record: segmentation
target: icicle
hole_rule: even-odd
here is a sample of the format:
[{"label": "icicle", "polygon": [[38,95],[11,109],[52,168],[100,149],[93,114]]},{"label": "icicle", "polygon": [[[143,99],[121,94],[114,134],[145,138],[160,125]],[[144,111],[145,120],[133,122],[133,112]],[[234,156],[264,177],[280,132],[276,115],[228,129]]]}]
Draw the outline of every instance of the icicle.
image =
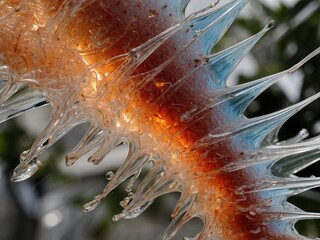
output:
[{"label": "icicle", "polygon": [[270,131],[280,126],[288,119],[297,112],[310,103],[320,97],[320,93],[318,93],[301,102],[280,111],[262,116],[250,119],[246,119],[240,120],[229,125],[222,126],[217,128],[210,132],[208,136],[201,139],[194,144],[193,148],[202,146],[207,145],[211,145],[229,138],[236,136],[240,134],[242,135],[246,134],[246,137],[250,138],[255,144],[254,148],[258,148],[263,139],[267,136]]},{"label": "icicle", "polygon": [[262,37],[275,25],[274,21],[270,21],[268,25],[255,35],[229,48],[220,52],[209,57],[209,64],[211,65],[216,77],[215,81],[221,82],[221,86],[225,86],[225,84],[229,76],[243,58],[260,39]]},{"label": "icicle", "polygon": [[[181,186],[179,182],[176,179],[168,177],[163,177],[162,181],[158,181],[153,185],[148,188],[149,189],[144,189],[143,197],[141,198],[134,198],[132,201],[125,210],[125,212],[130,213],[127,215],[131,215],[131,211],[132,212],[149,202],[152,202],[157,198],[168,193],[181,191]],[[140,189],[139,193],[137,190],[137,193],[141,194]]]},{"label": "icicle", "polygon": [[133,185],[138,178],[142,170],[142,167],[141,169],[134,173],[126,185],[125,190],[127,192],[132,192]]},{"label": "icicle", "polygon": [[211,53],[213,47],[224,34],[229,27],[246,4],[247,4],[248,0],[235,0],[216,10],[202,17],[198,22],[193,24],[193,29],[201,29],[205,28],[210,29],[204,35],[201,39],[201,44],[203,48],[204,52],[202,52],[206,55]]},{"label": "icicle", "polygon": [[229,111],[235,112],[235,116],[241,118],[243,117],[240,117],[243,113],[249,104],[262,92],[270,86],[281,79],[287,74],[289,70],[254,81],[240,85],[230,87],[226,87],[218,90],[212,93],[213,97],[207,101],[205,107],[199,110],[194,112],[190,117],[191,119],[209,109],[224,103],[229,102]]},{"label": "icicle", "polygon": [[[275,145],[269,145],[256,151],[250,151],[245,153],[242,157],[227,165],[221,168],[221,171],[230,172],[250,167],[251,166],[267,162],[274,165],[272,165],[272,171],[275,175],[284,176],[288,176],[297,172],[318,161],[318,149],[320,142],[320,138],[317,137],[313,139],[309,139],[298,144],[294,142],[289,144],[285,144],[281,142]],[[299,136],[295,136],[295,140],[299,140]]]},{"label": "icicle", "polygon": [[[294,154],[305,153],[308,151],[311,151],[317,148],[319,143],[320,139],[318,138],[312,140],[308,140],[299,144],[295,144],[295,141],[300,140],[301,136],[297,135],[299,136],[293,139],[294,144],[290,144],[286,145],[283,143],[278,145],[274,145],[268,146],[263,149],[251,154],[246,154],[245,158],[242,158],[227,165],[220,169],[227,172],[236,171],[254,165],[267,161],[274,162],[281,158],[294,155]],[[244,133],[239,127],[239,133],[252,134],[251,139],[257,134],[255,129],[259,129],[258,138],[255,142],[259,143],[264,136],[264,129],[272,129],[279,125],[281,125],[289,118],[294,114],[312,101],[320,97],[320,93],[319,93],[299,103],[288,108],[275,113],[263,116],[258,118],[265,119],[256,125],[257,126],[243,124],[247,126]],[[306,167],[314,161],[310,159],[305,159],[306,162],[300,162],[302,168]],[[219,136],[219,134],[215,135],[217,139],[212,142],[224,140],[229,135],[227,130],[226,136]],[[286,160],[282,163],[288,163]],[[290,147],[291,151],[287,151]],[[235,130],[234,134],[237,134]],[[256,127],[259,125],[261,127]],[[253,129],[249,128],[253,127]]]},{"label": "icicle", "polygon": [[[180,23],[181,28],[189,25],[188,31],[193,30],[195,33],[191,41],[185,46],[180,50],[185,50],[197,41],[201,40],[203,42],[202,47],[205,50],[201,53],[205,55],[210,54],[213,46],[220,40],[224,33],[229,27],[241,10],[246,4],[247,0],[242,0],[240,1],[234,1],[216,10],[212,10],[218,3],[218,1],[211,3],[208,7],[190,15],[185,21]],[[200,49],[199,50],[199,54],[201,54]]]},{"label": "icicle", "polygon": [[[146,44],[142,45],[135,49],[130,52],[128,56],[134,56],[135,59],[138,56],[143,56],[143,60],[142,58],[141,61],[143,61],[157,48],[165,41],[183,27],[189,24],[197,29],[197,34],[195,34],[192,40],[188,43],[161,65],[147,73],[139,74],[132,77],[138,79],[139,79],[137,86],[132,94],[144,87],[148,83],[154,79],[159,73],[177,58],[182,53],[187,50],[192,45],[197,41],[203,38],[210,32],[214,32],[216,38],[214,42],[215,44],[222,36],[215,32],[217,26],[221,27],[222,22],[225,23],[225,19],[228,18],[228,14],[232,14],[227,11],[226,13],[218,10],[213,12],[206,13],[206,11],[214,7],[217,3],[213,3],[206,9],[200,11],[189,16],[185,21],[178,24],[172,33],[165,38],[161,36],[163,33],[154,38],[155,40],[151,41],[152,45]],[[166,93],[170,91],[170,93],[176,91],[191,75],[197,71],[202,68],[202,66],[208,63],[207,57],[200,66],[190,72],[175,83],[173,87],[168,88],[155,102],[159,101]],[[145,54],[146,53],[137,53],[140,51],[144,51],[151,47],[152,47],[149,53]],[[239,5],[234,2],[235,6],[231,4],[230,8],[234,8]],[[138,62],[131,62],[138,65],[140,64],[140,59]],[[122,78],[126,79],[128,72]],[[214,22],[204,20],[204,19],[208,20],[207,17]],[[131,66],[133,71],[136,67]],[[228,28],[229,24],[224,27]],[[126,70],[129,66],[125,66]]]},{"label": "icicle", "polygon": [[[220,81],[220,87],[224,86],[227,79],[237,65],[246,54],[264,34],[274,26],[274,22],[272,20],[266,27],[254,36],[246,40],[217,54],[211,55],[207,57],[203,58],[201,64],[180,79],[176,81],[173,85],[167,88],[154,102],[159,102],[166,95],[173,95],[179,88],[185,82],[195,73],[202,69],[204,66],[209,65],[215,72],[217,76],[217,80],[215,77],[215,84]],[[148,82],[154,78],[157,74],[167,66],[184,50],[188,48],[195,40],[200,39],[205,32],[209,30],[211,25],[209,25],[191,42],[189,43],[183,48],[160,66],[152,71],[152,77],[150,73],[146,74],[147,76]],[[229,88],[224,95],[232,96],[235,92],[233,94]],[[192,115],[195,115],[205,110],[204,109]],[[141,78],[141,76],[137,76],[137,78]],[[223,14],[220,18],[224,17]],[[143,82],[147,82],[145,79]]]},{"label": "icicle", "polygon": [[181,192],[181,186],[179,182],[175,177],[168,176],[164,172],[160,172],[152,179],[151,183],[149,182],[147,186],[144,184],[146,177],[140,185],[137,190],[132,200],[124,210],[121,214],[121,218],[126,219],[130,219],[139,215],[146,209],[146,206],[148,206],[158,197],[168,193],[175,192]]},{"label": "icicle", "polygon": [[[133,49],[128,53],[128,57],[130,60],[127,65],[123,66],[123,71],[119,71],[124,73],[121,77],[121,79],[128,79],[128,78],[142,62],[143,62],[156,50],[166,41],[175,34],[188,25],[195,25],[199,21],[204,18],[203,14],[215,7],[217,3],[213,3],[206,8],[192,14],[183,21],[168,29],[138,47]],[[181,49],[179,51],[176,55],[183,51],[196,40],[202,38],[204,33],[208,31],[214,25],[219,23],[215,22],[207,25],[205,24],[201,25],[202,29],[199,34],[196,34],[191,42]],[[152,79],[160,72],[159,69],[155,69],[151,72],[154,74],[145,74],[148,79]],[[175,59],[176,56],[167,61],[159,68],[163,68],[162,69]],[[213,17],[219,17],[216,21],[221,20],[222,22],[225,15],[223,14],[218,14]],[[219,35],[218,39],[223,35]],[[130,69],[130,71],[127,70]]]},{"label": "icicle", "polygon": [[69,166],[73,165],[78,159],[96,147],[100,146],[103,142],[104,136],[105,138],[104,132],[102,129],[94,124],[91,124],[91,125],[89,129],[80,141],[73,149],[70,153],[66,155],[66,165]]},{"label": "icicle", "polygon": [[[38,170],[40,163],[35,160],[33,160],[27,163],[21,162],[16,168],[11,178],[12,181],[16,182],[23,181],[29,178]],[[29,152],[27,151],[25,152],[21,153],[25,155]]]},{"label": "icicle", "polygon": [[[145,73],[135,75],[130,78],[131,79],[137,79],[133,81],[138,83],[136,85],[134,91],[130,94],[133,95],[144,87],[153,80],[154,80],[156,76],[160,73],[173,62],[185,51],[197,40],[202,36],[197,36],[197,37],[193,39],[175,53],[167,60],[163,63],[157,67]],[[165,94],[164,92],[161,97],[160,97],[156,100],[153,101],[156,102],[161,98],[168,92],[173,92],[177,90],[177,88],[181,86],[192,74],[200,69],[204,64],[201,65],[191,71],[173,84],[173,86],[165,90]],[[174,89],[171,88],[176,88]]]},{"label": "icicle", "polygon": [[83,211],[87,212],[92,210],[96,208],[101,201],[113,190],[125,180],[136,173],[137,172],[150,160],[151,156],[147,155],[145,155],[137,156],[136,153],[132,153],[134,147],[131,145],[129,154],[125,162],[124,163],[111,178],[110,181],[104,189],[103,192],[95,197],[94,200],[88,203],[83,206]]},{"label": "icicle", "polygon": [[181,195],[179,199],[171,216],[172,216],[173,220],[174,219],[179,215],[184,212],[185,212],[190,209],[196,200],[197,198],[197,194],[191,194],[185,190],[181,192]]},{"label": "icicle", "polygon": [[298,193],[320,186],[320,178],[316,177],[311,178],[293,177],[284,178],[276,177],[270,177],[272,178],[261,179],[260,182],[244,186],[239,187],[238,191],[240,192],[247,193],[256,193],[264,191],[286,190],[293,190],[297,192]]},{"label": "icicle", "polygon": [[154,201],[149,201],[151,202],[148,202],[138,208],[137,208],[130,212],[126,212],[124,211],[121,213],[113,216],[112,220],[115,222],[120,220],[123,219],[132,219],[138,216],[148,208],[153,202]]},{"label": "icicle", "polygon": [[290,139],[279,142],[273,142],[273,144],[264,144],[258,154],[263,155],[260,157],[275,157],[279,158],[282,157],[282,158],[302,153],[306,153],[309,151],[317,150],[318,144],[320,144],[320,137],[316,137],[308,139],[304,141],[301,140],[303,140],[308,136],[308,132],[307,131],[303,129],[294,137]]},{"label": "icicle", "polygon": [[276,143],[276,145],[285,145],[298,143],[307,138],[309,135],[308,131],[305,129],[303,129],[299,131],[299,133],[295,136],[286,140],[284,140],[280,142]]},{"label": "icicle", "polygon": [[1,82],[0,98],[0,106],[2,105],[11,97],[21,89],[22,89],[26,86],[25,85],[20,83],[16,83],[11,79],[9,79],[9,80]]},{"label": "icicle", "polygon": [[293,221],[294,223],[299,220],[309,220],[313,219],[318,220],[320,219],[320,215],[319,213],[300,211],[296,211],[294,212],[272,212],[268,213],[268,212],[262,214],[269,216],[266,218],[269,219],[265,222],[267,223],[271,223],[287,221]]},{"label": "icicle", "polygon": [[27,111],[47,105],[48,103],[42,93],[36,90],[33,90],[28,88],[24,88],[15,94],[10,98],[4,104],[0,106],[0,123],[1,123],[17,116]]},{"label": "icicle", "polygon": [[192,219],[192,216],[188,214],[187,209],[184,210],[186,211],[182,211],[174,218],[173,219],[168,227],[165,232],[162,238],[160,239],[165,240],[169,240],[173,239],[176,234],[181,228],[182,226],[190,220]]},{"label": "icicle", "polygon": [[309,152],[304,152],[300,154],[287,157],[280,160],[275,163],[272,167],[272,173],[277,176],[280,176],[287,177],[298,172],[315,163],[319,161],[320,159],[320,150],[317,149]]},{"label": "icicle", "polygon": [[[159,196],[174,191],[182,193],[173,214],[173,220],[162,239],[172,239],[183,224],[193,217],[200,217],[204,224],[203,230],[193,240],[223,238],[222,231],[234,234],[243,223],[223,223],[220,228],[218,221],[227,219],[215,219],[216,215],[223,218],[224,210],[214,204],[221,200],[213,191],[207,191],[205,184],[217,189],[229,204],[227,215],[235,208],[238,215],[243,205],[251,204],[249,200],[243,204],[233,191],[238,191],[252,196],[255,210],[274,197],[264,209],[280,219],[297,220],[298,211],[285,212],[285,197],[320,185],[320,178],[296,178],[291,176],[297,171],[320,159],[320,137],[303,141],[307,135],[303,131],[294,138],[278,143],[277,133],[282,124],[292,115],[309,103],[319,97],[320,93],[293,106],[275,113],[251,119],[243,118],[243,113],[251,101],[272,84],[295,70],[312,57],[320,52],[320,48],[290,69],[254,82],[233,87],[226,87],[225,82],[240,60],[261,37],[274,25],[272,21],[259,33],[243,42],[217,54],[211,55],[212,48],[222,36],[248,1],[244,0],[235,0],[217,10],[213,9],[217,2],[191,15],[175,25],[168,19],[147,22],[154,27],[171,23],[171,27],[148,41],[134,32],[137,40],[145,43],[121,55],[105,60],[110,55],[131,47],[130,31],[139,31],[140,23],[134,28],[116,29],[120,32],[111,48],[98,47],[90,35],[92,30],[83,28],[75,48],[69,49],[73,42],[72,36],[77,33],[76,25],[83,20],[91,22],[81,27],[92,26],[99,28],[91,17],[92,9],[86,16],[85,8],[96,0],[64,0],[59,3],[49,4],[50,9],[37,9],[38,3],[31,4],[16,22],[24,23],[24,13],[28,18],[30,10],[37,14],[39,10],[46,19],[43,27],[50,37],[41,31],[22,40],[24,46],[13,53],[19,57],[30,52],[25,50],[35,37],[45,46],[40,49],[48,59],[35,55],[32,60],[24,59],[28,69],[37,76],[46,76],[46,71],[36,63],[48,65],[49,78],[35,80],[54,105],[51,121],[30,149],[21,154],[21,161],[11,177],[15,181],[22,181],[35,173],[42,163],[37,159],[39,155],[76,125],[91,120],[91,126],[80,142],[66,158],[67,165],[73,165],[77,159],[90,151],[96,150],[88,160],[97,164],[118,144],[137,140],[137,144],[131,143],[129,156],[116,173],[109,172],[105,175],[109,182],[102,192],[84,207],[84,211],[92,211],[114,189],[129,178],[126,189],[129,193],[120,204],[124,209],[122,213],[114,216],[113,220],[128,219],[138,216]],[[23,88],[31,81],[12,78],[5,67],[0,68],[0,121],[15,116],[21,112],[46,103],[43,97]],[[216,86],[207,78],[210,74],[218,84],[203,110],[198,107],[206,104],[200,93],[195,103],[186,100],[199,92],[179,92],[186,98],[183,113],[176,114],[170,104],[166,114],[167,124],[152,126],[152,114],[146,113],[149,107],[157,106],[158,100],[176,93],[187,80],[193,80],[200,90],[206,88],[205,96]],[[135,101],[129,102],[130,93],[136,95],[134,91],[122,92],[121,83],[125,87],[133,81],[136,85],[131,88],[137,92],[163,72],[163,81],[167,78],[165,68],[183,63],[196,64],[189,71],[182,67],[175,80],[170,78],[167,89],[161,87],[161,97],[137,110]],[[221,170],[237,172],[229,174],[213,167],[209,153],[204,160],[202,151],[189,156],[189,144],[168,144],[168,139],[174,139],[187,128],[191,129],[183,140],[193,142],[201,136],[206,135],[190,148],[202,149],[218,143],[217,151],[227,151],[221,160],[236,160]],[[185,15],[186,8],[190,0],[162,0],[167,5],[151,0],[137,6],[147,15],[153,5],[171,8],[166,14],[171,14],[173,9],[181,16]],[[74,71],[63,71],[65,62],[60,60],[70,49],[73,54],[67,56],[77,61],[75,54],[83,57],[85,72],[93,75],[77,78],[66,76]],[[155,164],[142,181],[135,194],[131,193],[133,184],[146,164],[151,161]],[[194,128],[189,128],[194,122],[194,117],[206,110],[210,110],[195,120],[204,120],[203,124],[218,126],[209,133],[201,122]],[[157,67],[147,60],[154,53],[169,58]],[[247,174],[256,167],[265,170],[259,173],[264,180],[259,181]],[[112,31],[128,12],[117,17],[109,32],[101,32],[102,36]],[[238,141],[243,143],[245,156],[236,154]],[[66,46],[46,54],[51,43]],[[104,113],[102,119],[93,117],[90,107]],[[5,12],[17,10],[4,0]],[[88,47],[88,52],[77,52],[76,48],[82,44]],[[249,234],[252,226],[248,223],[241,235]],[[131,11],[122,2],[117,10]],[[127,107],[129,121],[121,112],[122,108]],[[13,58],[12,64],[18,77],[20,73]],[[148,72],[140,73],[140,65],[147,66]],[[235,190],[232,184],[238,180],[237,186],[248,184]],[[216,114],[214,118],[201,118],[206,114]],[[216,180],[208,171],[218,171]],[[117,1],[111,1],[107,7],[116,6]],[[170,119],[177,120],[175,125],[170,125]],[[18,24],[22,31],[29,27]],[[103,59],[101,63],[93,63],[95,59]],[[284,177],[275,177],[270,170]],[[102,9],[106,10],[100,17],[114,9]],[[154,155],[153,151],[159,151],[160,157]],[[3,56],[13,56],[9,51]],[[171,101],[172,106],[181,102]],[[215,86],[207,89],[205,84]],[[157,134],[163,130],[163,137]],[[35,21],[31,16],[30,25]],[[174,160],[167,157],[175,155]],[[137,128],[134,121],[137,116]],[[262,165],[248,167],[258,163]],[[233,175],[233,179],[224,178]],[[173,16],[174,21],[180,17]],[[86,98],[83,104],[81,97]],[[313,219],[317,216],[309,214]],[[119,46],[127,43],[126,47]],[[171,56],[166,55],[173,51]]]},{"label": "icicle", "polygon": [[291,156],[296,154],[305,153],[309,151],[315,150],[319,147],[320,141],[320,136],[316,136],[318,137],[311,138],[299,143],[287,144],[275,145],[271,145],[267,146],[262,149],[261,150],[261,154],[265,156],[280,156],[282,155],[284,157]]},{"label": "icicle", "polygon": [[200,233],[199,233],[193,238],[186,238],[183,240],[200,240],[204,239],[209,240],[222,240],[221,237],[221,233],[214,233],[216,232],[212,230],[211,223],[210,225],[208,220],[211,219],[207,217],[205,218],[202,217],[201,219],[204,224],[203,228]]},{"label": "icicle", "polygon": [[[280,167],[278,162],[284,163],[282,164],[289,163],[289,158],[293,158],[294,159],[299,157],[297,156],[289,157],[287,156],[295,154],[291,152],[282,152],[280,153],[274,152],[270,154],[266,153],[262,150],[256,151],[250,151],[245,153],[240,159],[236,160],[229,164],[228,164],[221,169],[222,171],[229,172],[236,171],[242,169],[247,168],[251,166],[267,162],[271,162]],[[274,142],[278,146],[286,144],[299,143],[308,136],[306,130],[301,130],[296,136],[290,139],[278,143]],[[303,167],[308,162],[311,164],[311,160],[304,159],[307,160],[306,162],[301,159],[300,163]],[[261,143],[262,146],[266,145],[267,147],[271,144]],[[280,171],[279,170],[274,171]]]},{"label": "icicle", "polygon": [[114,148],[120,145],[125,142],[126,142],[126,139],[124,138],[119,137],[115,136],[110,132],[109,133],[105,133],[103,141],[101,145],[98,150],[89,157],[88,162],[92,163],[96,165],[97,165],[104,159],[107,154],[111,152]]},{"label": "icicle", "polygon": [[115,216],[114,215],[114,219],[120,220],[121,219],[131,219],[136,217],[139,215],[151,205],[156,198],[167,193],[181,191],[179,183],[175,180],[168,177],[162,172],[156,175],[153,174],[158,171],[152,171],[152,175],[149,175],[149,173],[147,179],[152,176],[154,181],[153,184],[148,183],[148,187],[144,184],[145,180],[141,183],[131,200],[126,206],[122,213]]},{"label": "icicle", "polygon": [[261,145],[262,148],[265,147],[272,145],[283,145],[287,144],[298,143],[307,138],[309,135],[308,131],[305,129],[303,129],[295,136],[286,140],[284,140],[280,142],[277,141],[279,141],[278,136],[279,130],[280,132],[281,127],[278,127],[271,131],[262,142]]},{"label": "icicle", "polygon": [[217,105],[227,101],[229,102],[229,111],[235,111],[236,115],[241,116],[250,103],[262,92],[270,86],[280,80],[284,77],[294,72],[300,68],[304,64],[312,58],[316,56],[320,53],[320,48],[318,48],[299,62],[290,68],[282,72],[269,76],[263,78],[258,80],[243,84],[218,90],[214,94],[213,92],[214,97],[208,101],[207,105],[202,111],[206,109],[211,108]]},{"label": "icicle", "polygon": [[[66,106],[61,108],[58,112],[52,111],[54,112],[50,121],[46,128],[42,132],[32,146],[30,150],[23,152],[20,157],[20,163],[14,171],[12,179],[13,181],[17,181],[20,177],[24,175],[25,166],[30,164],[31,162],[36,161],[39,166],[39,162],[37,159],[43,151],[44,151],[62,137],[74,127],[84,122],[85,120],[84,116],[80,115],[75,106],[72,106],[70,109]],[[31,175],[27,176],[30,177]]]},{"label": "icicle", "polygon": [[186,20],[164,31],[155,37],[151,39],[150,39],[145,43],[136,48],[132,49],[128,54],[130,61],[126,67],[130,69],[130,70],[127,74],[126,72],[124,79],[132,73],[133,73],[136,68],[144,61],[157,49],[167,40],[176,33],[182,28],[183,28],[186,23],[189,19],[187,18]]},{"label": "icicle", "polygon": [[[177,81],[171,86],[163,92],[159,98],[154,102],[157,102],[167,94],[174,94],[183,83],[204,66],[208,64],[216,72],[217,80],[215,77],[215,84],[220,81],[220,87],[226,86],[224,85],[229,76],[241,60],[247,53],[264,34],[273,27],[274,23],[272,20],[265,28],[251,38],[247,39],[242,42],[219,53],[204,58],[201,65],[191,71],[182,78]],[[221,89],[214,92],[215,97],[207,102],[207,106],[197,111],[192,111],[189,117],[189,120],[208,109],[234,98],[235,102],[239,102],[240,96],[252,99],[265,89],[283,77],[288,72],[282,72],[250,83]],[[244,105],[239,112],[239,116],[244,110],[248,104]],[[257,93],[253,96],[248,94],[248,92]]]}]

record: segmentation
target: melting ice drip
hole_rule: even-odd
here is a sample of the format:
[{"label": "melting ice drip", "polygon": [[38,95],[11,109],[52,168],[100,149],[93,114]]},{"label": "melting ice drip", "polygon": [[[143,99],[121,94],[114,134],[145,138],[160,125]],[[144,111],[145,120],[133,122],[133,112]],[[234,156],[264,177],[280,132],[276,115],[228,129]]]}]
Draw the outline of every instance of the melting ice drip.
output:
[{"label": "melting ice drip", "polygon": [[[111,38],[99,38],[99,32],[95,32],[90,38],[94,44],[85,44],[69,35],[77,26],[77,18],[82,19],[85,26],[87,18],[83,17],[87,9],[99,6],[108,13],[114,1],[98,1],[90,0],[76,1],[68,0],[57,3],[7,0],[0,7],[0,24],[3,31],[0,67],[1,93],[0,118],[2,122],[31,109],[50,103],[52,107],[51,121],[28,151],[22,152],[19,166],[14,170],[12,181],[22,181],[32,176],[42,163],[38,159],[39,155],[76,126],[84,122],[91,122],[90,128],[78,144],[66,157],[66,165],[71,166],[82,156],[97,148],[88,160],[94,164],[99,164],[112,149],[122,143],[128,143],[130,148],[127,159],[117,172],[107,174],[110,181],[101,193],[83,207],[84,211],[94,210],[104,198],[121,183],[129,179],[126,189],[128,196],[120,203],[124,210],[112,220],[130,219],[139,215],[159,196],[172,192],[181,192],[181,196],[172,215],[173,219],[162,239],[172,239],[183,224],[195,217],[199,217],[204,223],[203,229],[194,239],[306,239],[294,230],[295,221],[306,219],[318,219],[320,214],[302,211],[285,201],[288,197],[320,185],[320,178],[299,178],[292,174],[319,160],[319,136],[307,140],[308,133],[303,129],[296,137],[278,143],[277,133],[282,124],[295,113],[319,97],[319,93],[297,104],[280,111],[248,120],[243,114],[248,105],[264,90],[282,78],[297,70],[300,66],[319,53],[319,48],[290,69],[249,83],[231,87],[225,86],[228,77],[240,61],[263,35],[274,25],[272,21],[257,34],[219,53],[211,54],[211,50],[246,4],[245,0],[235,1],[216,9],[217,1],[200,11],[184,17],[189,0],[144,1],[145,6],[154,7],[146,17],[154,21],[164,12],[178,16],[168,28],[128,52],[114,55],[108,59],[92,60],[92,56],[107,52],[131,31],[130,26],[116,40]],[[181,107],[186,109],[176,118],[159,110],[174,105],[163,106],[183,90],[190,80],[197,79],[206,90],[205,101]],[[162,51],[181,35],[177,47],[170,50],[171,55],[150,69],[144,69],[154,54]],[[215,120],[211,130],[197,133],[193,127],[207,118]],[[194,66],[187,71],[175,65],[195,52],[198,58],[192,60]],[[150,162],[153,166],[133,194],[133,185],[141,171]],[[183,73],[173,80],[160,81],[172,68]],[[134,14],[131,24],[138,24],[139,16]],[[149,90],[150,86],[158,88],[158,95]],[[12,36],[15,47],[3,39],[11,39]],[[16,38],[16,32],[20,32],[19,39]],[[141,93],[152,96],[141,97]],[[77,36],[83,33],[78,29]],[[20,23],[28,18],[24,25]]]}]

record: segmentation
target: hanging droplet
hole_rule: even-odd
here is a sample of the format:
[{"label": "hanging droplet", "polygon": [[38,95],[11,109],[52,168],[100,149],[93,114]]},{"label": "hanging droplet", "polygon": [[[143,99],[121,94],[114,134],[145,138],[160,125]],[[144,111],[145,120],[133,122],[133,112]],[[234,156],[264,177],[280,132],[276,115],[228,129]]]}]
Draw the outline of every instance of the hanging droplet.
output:
[{"label": "hanging droplet", "polygon": [[128,197],[125,197],[121,202],[120,200],[120,205],[122,208],[126,208],[127,207],[130,200]]},{"label": "hanging droplet", "polygon": [[[120,214],[116,215],[115,217],[120,220],[121,219],[131,219],[135,218],[145,211],[154,201],[156,199],[151,200],[146,202],[145,202],[137,207],[135,208],[131,208],[128,204],[127,209],[126,209]],[[131,210],[126,210],[129,208]],[[131,201],[129,204],[131,205]]]},{"label": "hanging droplet", "polygon": [[135,173],[129,180],[125,188],[125,191],[129,193],[132,191],[133,185],[134,183],[138,178],[141,172],[141,169]]},{"label": "hanging droplet", "polygon": [[105,174],[106,179],[110,181],[114,176],[114,173],[112,171],[108,171],[110,172],[106,173],[106,176]]},{"label": "hanging droplet", "polygon": [[134,196],[134,193],[130,192],[129,192],[127,197],[126,197],[120,202],[120,206],[125,209],[126,208],[127,208],[129,203]]},{"label": "hanging droplet", "polygon": [[112,221],[116,222],[124,218],[125,214],[124,216],[124,213],[120,213],[120,214],[115,215],[112,217]]},{"label": "hanging droplet", "polygon": [[93,200],[89,202],[84,205],[83,206],[82,210],[85,212],[89,212],[92,211],[98,207],[101,201],[101,196],[99,195],[97,195]]},{"label": "hanging droplet", "polygon": [[38,169],[38,165],[37,161],[34,160],[29,163],[21,162],[15,169],[11,178],[12,181],[16,182],[23,181],[31,177]]}]

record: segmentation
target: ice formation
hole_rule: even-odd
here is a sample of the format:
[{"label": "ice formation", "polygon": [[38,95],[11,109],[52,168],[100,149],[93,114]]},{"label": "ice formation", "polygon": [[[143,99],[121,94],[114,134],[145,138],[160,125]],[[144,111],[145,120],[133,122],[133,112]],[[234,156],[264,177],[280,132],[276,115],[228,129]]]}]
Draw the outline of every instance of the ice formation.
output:
[{"label": "ice formation", "polygon": [[[35,107],[50,103],[52,107],[51,121],[29,150],[22,153],[20,163],[13,173],[12,181],[21,181],[33,175],[42,163],[38,159],[39,155],[74,127],[84,122],[91,122],[90,128],[78,144],[66,157],[66,164],[71,167],[81,156],[97,149],[87,160],[98,165],[109,151],[121,143],[128,143],[130,147],[128,158],[117,172],[107,174],[110,180],[102,192],[84,206],[84,211],[92,211],[113,189],[129,178],[127,187],[128,195],[121,203],[124,210],[112,219],[116,220],[134,218],[140,214],[159,196],[172,192],[180,192],[181,196],[172,215],[172,221],[162,239],[172,239],[181,226],[195,216],[203,221],[203,230],[192,239],[226,239],[231,240],[270,239],[307,239],[294,230],[295,221],[306,219],[318,219],[320,214],[305,212],[285,201],[289,197],[320,185],[320,178],[300,178],[292,174],[319,160],[320,136],[306,139],[307,133],[303,130],[296,137],[281,142],[277,141],[277,132],[285,121],[302,108],[319,97],[319,93],[297,104],[277,112],[249,119],[244,116],[244,110],[260,93],[283,77],[292,73],[312,57],[319,53],[319,48],[288,70],[245,84],[228,87],[226,81],[239,62],[265,33],[275,24],[271,22],[257,34],[219,53],[211,54],[211,50],[232,23],[247,2],[243,0],[233,1],[221,7],[215,2],[206,8],[185,18],[185,10],[190,0],[56,0],[0,0],[0,57],[1,103],[0,118],[2,122]],[[152,167],[133,193],[132,186],[144,166],[151,163]]]}]

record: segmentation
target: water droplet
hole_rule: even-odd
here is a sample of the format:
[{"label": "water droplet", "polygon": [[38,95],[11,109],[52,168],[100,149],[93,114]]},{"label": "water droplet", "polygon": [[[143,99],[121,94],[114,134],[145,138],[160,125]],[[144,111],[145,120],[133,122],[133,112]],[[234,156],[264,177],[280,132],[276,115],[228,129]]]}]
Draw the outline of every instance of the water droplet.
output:
[{"label": "water droplet", "polygon": [[105,178],[106,176],[106,179],[110,181],[114,176],[115,175],[112,171],[108,171],[110,172],[106,173]]},{"label": "water droplet", "polygon": [[31,177],[38,169],[38,165],[36,161],[34,160],[33,162],[27,163],[21,162],[15,169],[11,178],[12,181],[17,182],[25,180]]},{"label": "water droplet", "polygon": [[120,205],[122,208],[126,208],[128,206],[130,199],[131,198],[126,197],[120,202]]},{"label": "water droplet", "polygon": [[123,208],[127,208],[127,207],[129,203],[133,198],[134,197],[134,193],[130,192],[127,197],[126,197],[120,202],[120,206]]},{"label": "water droplet", "polygon": [[134,196],[134,193],[130,192],[129,191],[128,196],[131,200]]},{"label": "water droplet", "polygon": [[132,184],[129,182],[125,188],[126,193],[127,192],[130,192],[132,190],[133,184]]},{"label": "water droplet", "polygon": [[112,219],[115,223],[116,222],[124,218],[125,217],[125,213],[124,212],[113,216]]},{"label": "water droplet", "polygon": [[139,176],[141,171],[141,169],[135,173],[129,180],[125,188],[125,191],[129,193],[132,191],[133,185]]},{"label": "water droplet", "polygon": [[85,204],[82,209],[84,212],[88,212],[92,211],[98,207],[101,201],[101,196],[99,195],[97,195],[93,200]]}]

